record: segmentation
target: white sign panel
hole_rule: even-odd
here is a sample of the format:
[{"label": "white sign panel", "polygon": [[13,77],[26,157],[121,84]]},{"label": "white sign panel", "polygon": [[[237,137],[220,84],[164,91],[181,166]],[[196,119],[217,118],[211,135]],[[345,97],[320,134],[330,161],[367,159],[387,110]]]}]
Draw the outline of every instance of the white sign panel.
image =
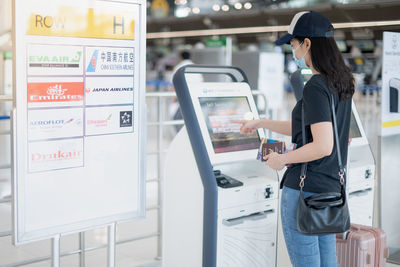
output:
[{"label": "white sign panel", "polygon": [[14,0],[15,49],[14,54],[15,87],[14,92],[16,98],[13,114],[13,174],[14,244],[21,244],[49,238],[59,234],[78,232],[116,222],[135,219],[145,216],[145,143],[143,139],[145,135],[145,48],[146,2],[133,0],[116,1],[98,0]]},{"label": "white sign panel", "polygon": [[41,109],[37,110],[28,110],[28,141],[39,140],[57,138],[69,138],[74,137],[83,136],[83,108],[71,108],[69,109],[57,109],[45,110]]},{"label": "white sign panel", "polygon": [[70,139],[51,141],[33,142],[29,143],[29,172],[47,171],[78,167],[83,167],[83,158],[84,154],[83,147],[83,137],[78,139]]},{"label": "white sign panel", "polygon": [[86,135],[94,135],[109,134],[124,133],[133,132],[133,106],[117,106],[115,107],[87,108],[86,111]]},{"label": "white sign panel", "polygon": [[134,48],[130,48],[128,47],[124,48],[106,47],[88,47],[86,55],[86,75],[134,75],[134,60],[135,56],[134,52]]},{"label": "white sign panel", "polygon": [[84,98],[84,85],[83,78],[79,77],[74,78],[68,77],[61,77],[57,78],[49,77],[45,78],[41,77],[39,78],[28,78],[27,89],[27,97],[28,107],[31,108],[47,107],[49,108],[54,107],[77,106],[82,106]]},{"label": "white sign panel", "polygon": [[132,103],[134,96],[134,77],[120,77],[118,80],[118,84],[115,83],[114,79],[110,79],[109,77],[87,77],[86,80],[85,90],[86,98],[86,105],[107,105],[111,104]]},{"label": "white sign panel", "polygon": [[400,33],[388,32],[384,32],[383,39],[383,54],[382,77],[382,102],[381,106],[382,110],[382,130],[381,132],[382,136],[388,135],[399,134],[400,132],[400,60]]},{"label": "white sign panel", "polygon": [[33,44],[28,46],[28,75],[50,75],[48,76],[57,75],[81,75],[83,68],[83,46],[72,46],[62,45],[58,46],[50,45]]}]

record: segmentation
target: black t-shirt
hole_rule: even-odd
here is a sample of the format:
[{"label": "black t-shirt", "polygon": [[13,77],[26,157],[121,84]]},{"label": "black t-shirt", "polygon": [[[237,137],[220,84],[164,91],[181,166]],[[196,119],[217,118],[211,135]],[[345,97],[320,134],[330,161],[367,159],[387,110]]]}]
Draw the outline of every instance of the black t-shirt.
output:
[{"label": "black t-shirt", "polygon": [[[312,142],[312,135],[310,125],[321,122],[332,122],[331,107],[331,91],[334,97],[338,127],[338,132],[343,165],[346,165],[348,147],[348,143],[351,111],[351,99],[348,99],[340,101],[337,93],[330,90],[324,77],[320,75],[313,75],[304,87],[303,98],[298,101],[292,112],[292,142],[297,144],[297,148],[302,147],[301,110],[302,102],[304,102],[304,112],[306,135],[306,143]],[[339,170],[336,145],[335,142],[331,155],[325,157],[308,163],[305,184],[303,190],[307,192],[323,193],[324,192],[340,192],[340,186],[338,174]],[[286,171],[283,177],[281,184],[294,189],[299,189],[301,164],[291,164]]]}]

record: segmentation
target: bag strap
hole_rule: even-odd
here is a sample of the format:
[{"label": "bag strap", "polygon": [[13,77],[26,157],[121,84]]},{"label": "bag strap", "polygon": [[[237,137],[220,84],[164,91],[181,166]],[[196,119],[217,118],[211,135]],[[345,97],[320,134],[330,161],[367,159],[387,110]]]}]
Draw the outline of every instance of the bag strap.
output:
[{"label": "bag strap", "polygon": [[[339,171],[340,183],[343,188],[344,183],[344,179],[345,171],[342,163],[341,152],[340,148],[339,137],[337,128],[337,124],[335,108],[334,97],[332,93],[331,94],[331,108],[334,137],[336,146],[338,161]],[[302,130],[302,145],[304,146],[306,143],[305,118],[304,120],[304,101],[302,100],[301,120]],[[299,183],[300,189],[301,190],[302,190],[304,186],[304,181],[306,178],[306,174],[308,162],[304,162],[301,167],[300,184]]]}]

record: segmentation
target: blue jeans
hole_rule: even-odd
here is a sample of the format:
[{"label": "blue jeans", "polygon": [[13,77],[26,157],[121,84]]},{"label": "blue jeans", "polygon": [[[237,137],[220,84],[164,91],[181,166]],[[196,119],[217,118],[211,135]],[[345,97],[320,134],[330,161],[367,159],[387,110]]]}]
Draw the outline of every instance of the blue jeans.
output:
[{"label": "blue jeans", "polygon": [[[283,187],[281,199],[281,213],[282,227],[287,249],[290,257],[291,262],[294,267],[337,267],[336,244],[336,239],[335,234],[313,235],[306,235],[299,232],[296,225],[296,212],[299,195],[299,191],[287,187]],[[304,198],[314,194],[309,192],[304,192]]]}]

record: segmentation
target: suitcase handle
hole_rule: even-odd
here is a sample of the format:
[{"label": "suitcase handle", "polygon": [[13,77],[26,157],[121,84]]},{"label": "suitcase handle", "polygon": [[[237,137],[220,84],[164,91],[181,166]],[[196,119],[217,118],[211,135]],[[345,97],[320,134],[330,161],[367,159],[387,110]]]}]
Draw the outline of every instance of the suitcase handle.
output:
[{"label": "suitcase handle", "polygon": [[337,234],[337,237],[343,240],[347,240],[347,236],[348,236],[350,230],[356,231],[360,231],[361,229],[361,227],[360,226],[355,224],[351,224],[350,229],[347,231],[341,234]]},{"label": "suitcase handle", "polygon": [[355,224],[351,224],[350,229],[356,231],[360,231],[361,229],[361,227],[360,226]]}]

